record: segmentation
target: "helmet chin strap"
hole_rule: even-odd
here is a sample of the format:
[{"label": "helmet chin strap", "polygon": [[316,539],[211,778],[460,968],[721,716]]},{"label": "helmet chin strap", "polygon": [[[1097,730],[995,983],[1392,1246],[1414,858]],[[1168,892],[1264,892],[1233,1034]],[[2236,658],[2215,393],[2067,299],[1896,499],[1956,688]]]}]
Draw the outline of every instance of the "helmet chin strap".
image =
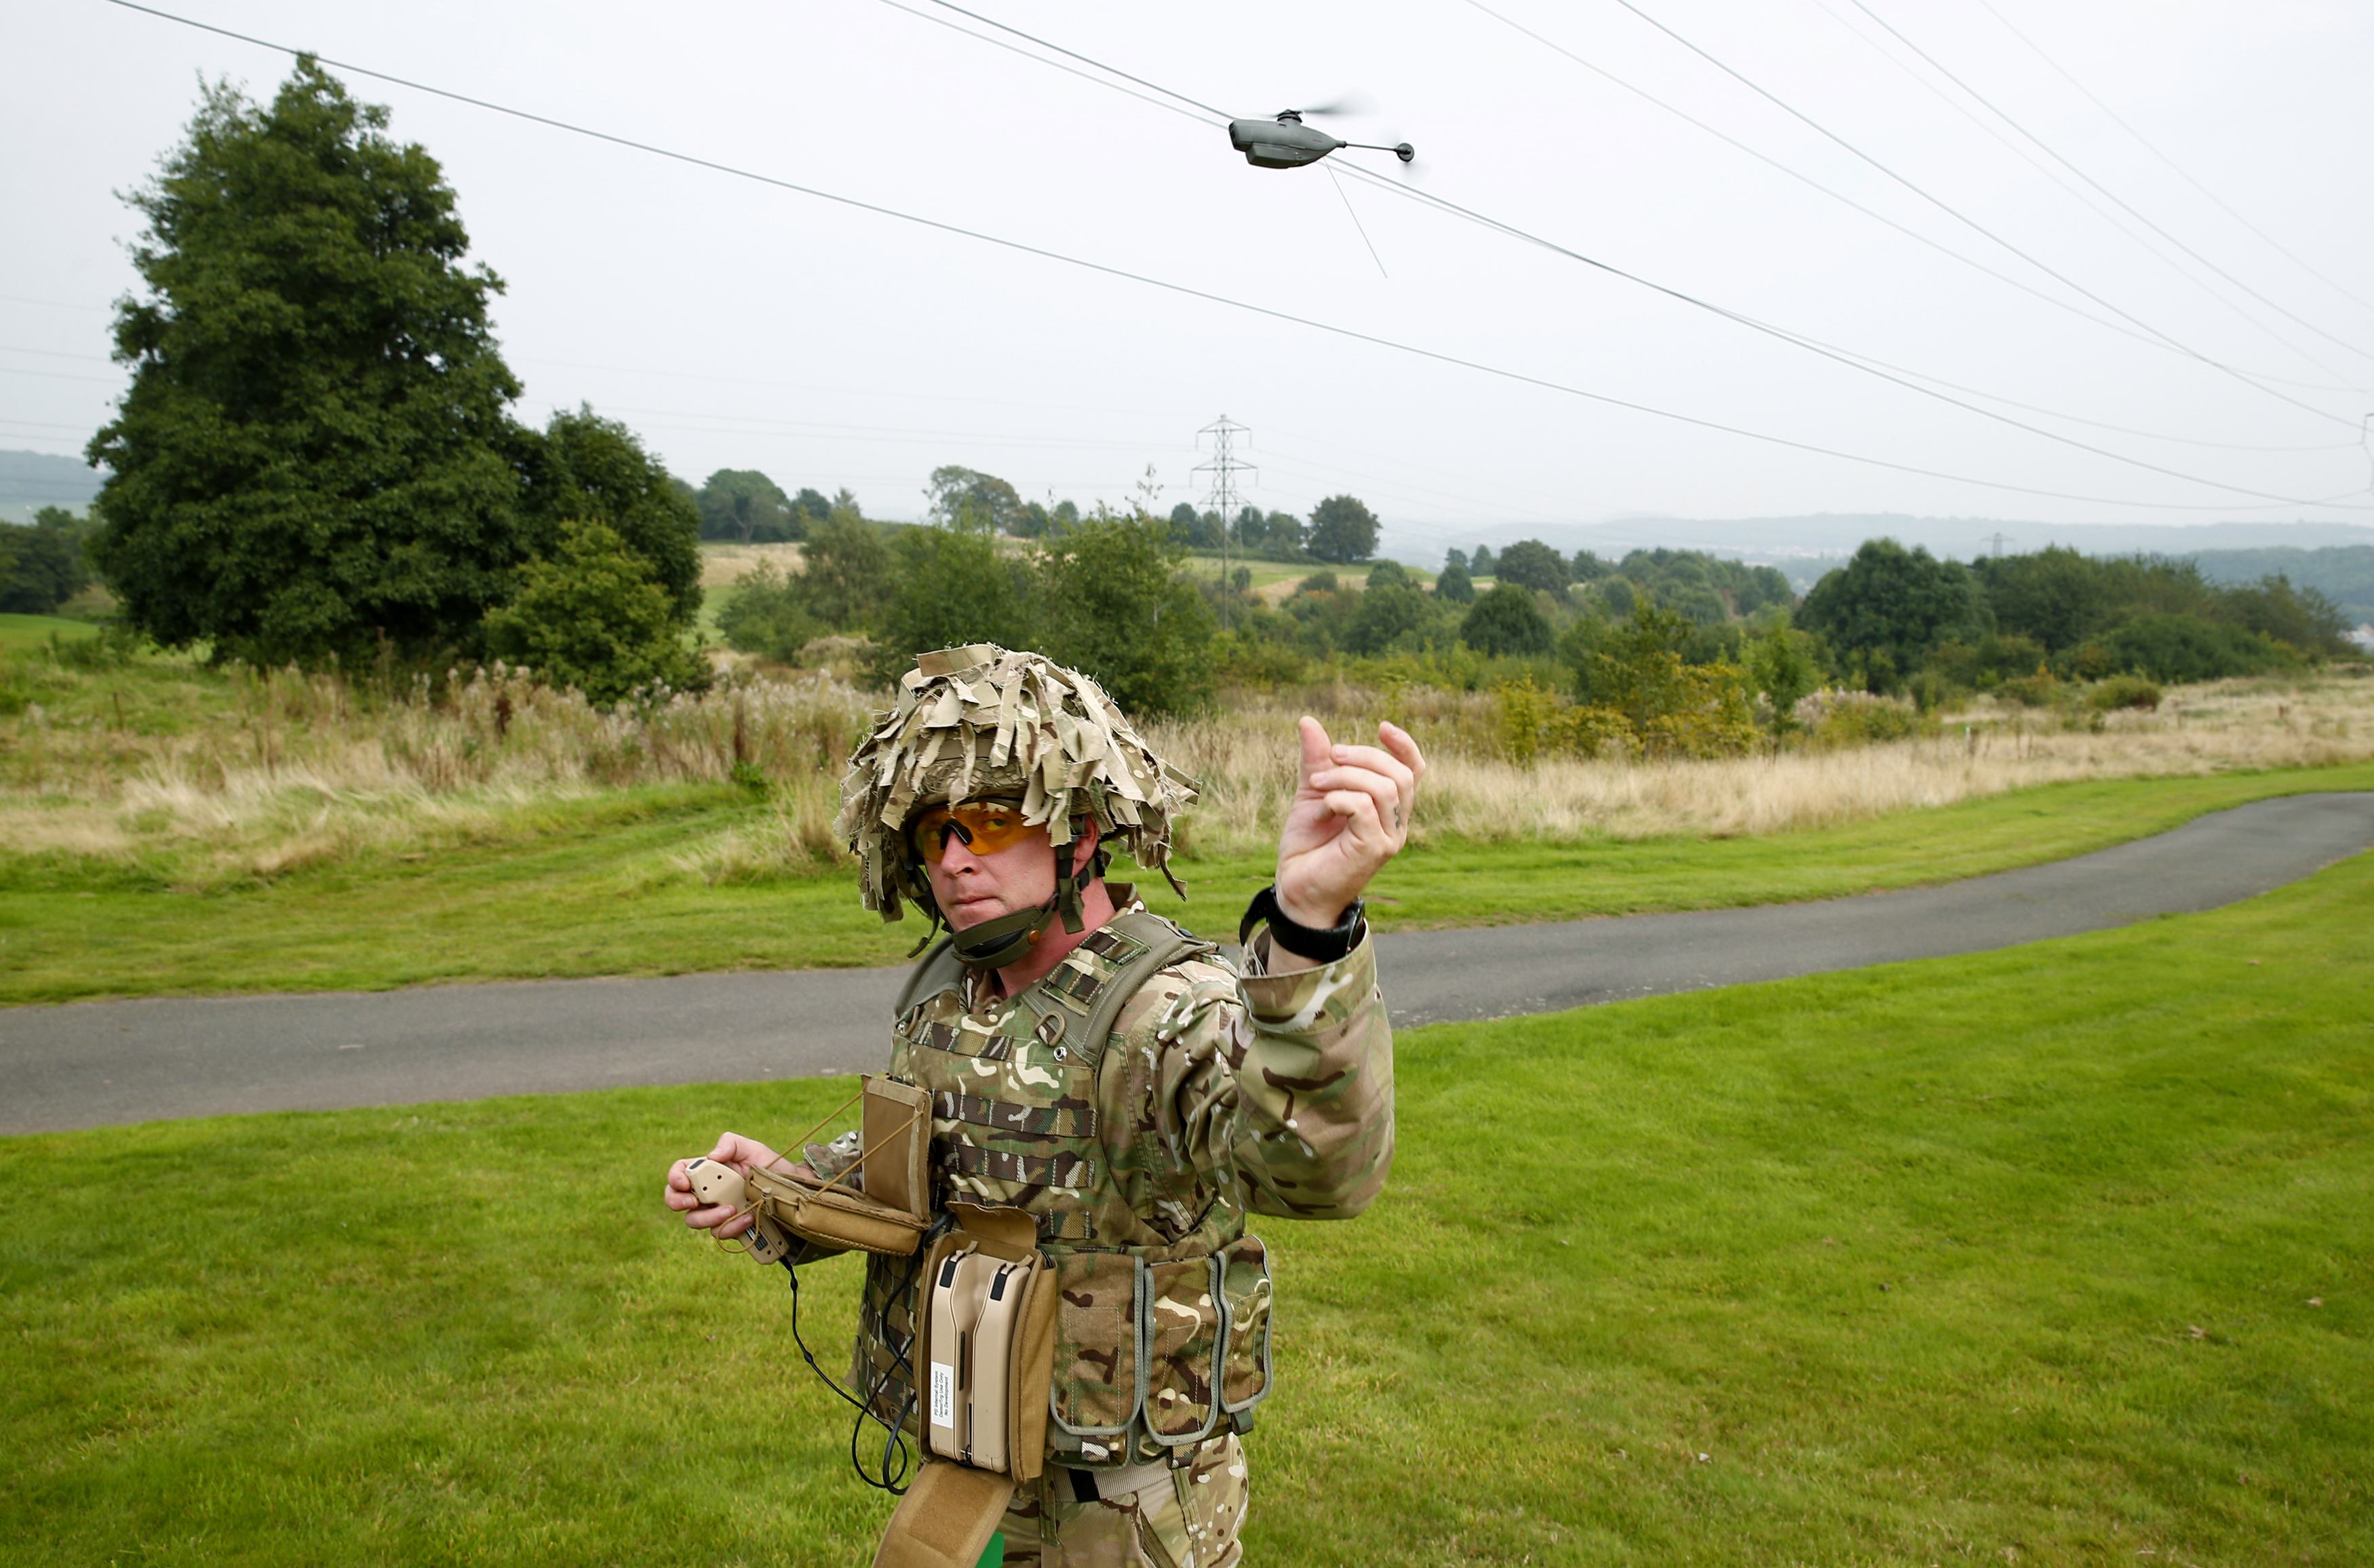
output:
[{"label": "helmet chin strap", "polygon": [[[985,921],[961,930],[950,930],[951,947],[960,963],[972,968],[1000,969],[1019,962],[1030,954],[1050,921],[1060,916],[1065,931],[1075,935],[1085,930],[1081,886],[1075,869],[1077,842],[1055,847],[1056,891],[1046,904]],[[1090,876],[1096,875],[1092,856]]]}]

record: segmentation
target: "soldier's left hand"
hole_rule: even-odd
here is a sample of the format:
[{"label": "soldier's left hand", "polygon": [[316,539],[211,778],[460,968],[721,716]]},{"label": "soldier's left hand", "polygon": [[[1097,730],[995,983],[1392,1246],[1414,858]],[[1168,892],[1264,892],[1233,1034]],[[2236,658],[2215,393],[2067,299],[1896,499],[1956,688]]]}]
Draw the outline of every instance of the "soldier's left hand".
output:
[{"label": "soldier's left hand", "polygon": [[1275,882],[1277,903],[1287,917],[1299,924],[1322,929],[1334,926],[1375,874],[1407,842],[1417,785],[1428,766],[1415,739],[1392,722],[1379,724],[1378,745],[1333,743],[1317,719],[1300,719],[1300,778],[1282,831]]}]

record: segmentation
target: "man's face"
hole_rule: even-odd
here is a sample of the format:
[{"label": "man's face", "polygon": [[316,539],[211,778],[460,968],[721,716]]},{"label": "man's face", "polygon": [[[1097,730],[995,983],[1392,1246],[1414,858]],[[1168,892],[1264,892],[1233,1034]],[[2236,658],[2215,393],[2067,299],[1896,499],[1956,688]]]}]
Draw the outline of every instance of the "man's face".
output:
[{"label": "man's face", "polygon": [[[932,893],[950,929],[960,930],[1012,913],[1045,906],[1055,893],[1055,861],[1047,827],[1023,825],[1018,804],[1011,802],[967,802],[952,814],[966,829],[960,833],[936,813],[923,813],[912,833]],[[1076,855],[1082,848],[1077,841],[1067,848]]]}]

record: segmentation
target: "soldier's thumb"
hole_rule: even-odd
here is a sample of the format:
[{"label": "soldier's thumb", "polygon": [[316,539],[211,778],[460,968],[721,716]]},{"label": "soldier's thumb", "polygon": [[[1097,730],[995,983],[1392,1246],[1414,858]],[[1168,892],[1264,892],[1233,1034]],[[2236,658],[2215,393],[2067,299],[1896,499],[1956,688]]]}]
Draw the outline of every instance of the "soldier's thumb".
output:
[{"label": "soldier's thumb", "polygon": [[1303,716],[1299,722],[1300,755],[1300,778],[1306,782],[1317,773],[1332,764],[1332,745],[1323,726],[1314,717]]}]

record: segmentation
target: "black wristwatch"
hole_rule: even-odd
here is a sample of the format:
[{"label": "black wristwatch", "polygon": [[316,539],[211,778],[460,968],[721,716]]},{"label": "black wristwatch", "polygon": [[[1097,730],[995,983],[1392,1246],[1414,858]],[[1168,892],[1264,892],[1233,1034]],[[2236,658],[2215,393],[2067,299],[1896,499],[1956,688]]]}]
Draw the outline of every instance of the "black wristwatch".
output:
[{"label": "black wristwatch", "polygon": [[1315,929],[1296,922],[1280,909],[1273,884],[1263,889],[1251,902],[1240,925],[1240,946],[1248,945],[1254,927],[1266,920],[1274,943],[1288,952],[1320,964],[1333,963],[1346,956],[1365,934],[1364,900],[1354,900],[1333,928]]}]

